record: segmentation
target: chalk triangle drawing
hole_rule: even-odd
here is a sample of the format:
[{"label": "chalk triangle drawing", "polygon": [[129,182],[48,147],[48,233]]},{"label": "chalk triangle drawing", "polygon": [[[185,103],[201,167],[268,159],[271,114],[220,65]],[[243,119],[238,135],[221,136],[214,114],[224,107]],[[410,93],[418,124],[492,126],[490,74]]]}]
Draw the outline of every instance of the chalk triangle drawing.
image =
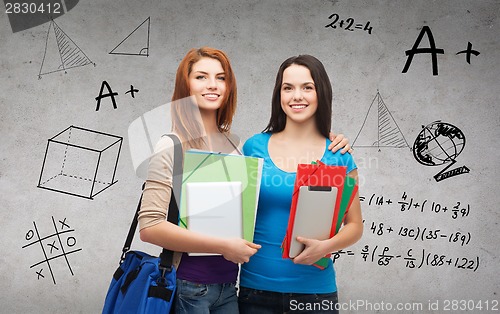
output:
[{"label": "chalk triangle drawing", "polygon": [[95,65],[73,40],[52,20],[51,20],[47,34],[44,54],[39,73],[39,78],[44,75],[60,71],[65,71],[68,69],[93,64]]},{"label": "chalk triangle drawing", "polygon": [[149,52],[150,18],[149,17],[145,20],[138,26],[126,37],[114,48],[108,54],[123,55],[144,56],[149,57]]},{"label": "chalk triangle drawing", "polygon": [[410,148],[410,147],[404,136],[381,96],[378,91],[370,106],[362,126],[352,144],[353,147],[365,147],[386,148]]}]

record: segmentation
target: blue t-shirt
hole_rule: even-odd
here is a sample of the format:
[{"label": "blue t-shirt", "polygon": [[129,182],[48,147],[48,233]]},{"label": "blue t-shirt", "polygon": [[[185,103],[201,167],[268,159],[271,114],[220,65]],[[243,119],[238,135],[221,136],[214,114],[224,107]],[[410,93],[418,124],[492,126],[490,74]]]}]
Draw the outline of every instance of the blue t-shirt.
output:
[{"label": "blue t-shirt", "polygon": [[[264,158],[263,168],[254,238],[254,242],[262,246],[256,254],[251,257],[249,262],[242,264],[240,275],[240,285],[249,288],[286,293],[331,293],[337,291],[334,268],[331,258],[327,267],[323,270],[311,265],[294,264],[292,260],[282,258],[281,245],[286,233],[288,222],[296,172],[286,172],[277,167],[270,158],[268,150],[268,144],[272,133],[261,133],[253,136],[245,142],[243,149],[244,155]],[[329,140],[325,138],[325,152],[320,161],[328,165],[347,166],[347,173],[356,168],[353,158],[349,153],[343,155],[339,152],[333,153],[328,150]]]}]

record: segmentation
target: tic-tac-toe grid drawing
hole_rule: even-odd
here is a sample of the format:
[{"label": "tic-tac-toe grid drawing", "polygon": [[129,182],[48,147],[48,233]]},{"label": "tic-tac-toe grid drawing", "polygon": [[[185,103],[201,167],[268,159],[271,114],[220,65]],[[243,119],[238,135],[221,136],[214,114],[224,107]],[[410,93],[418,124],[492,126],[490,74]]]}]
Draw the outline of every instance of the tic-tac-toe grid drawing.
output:
[{"label": "tic-tac-toe grid drawing", "polygon": [[[54,284],[56,284],[54,271],[61,269],[61,265],[66,265],[72,275],[74,275],[68,256],[83,249],[77,247],[77,241],[73,234],[75,230],[71,228],[65,218],[61,220],[56,220],[52,215],[52,225],[54,232],[44,235],[38,227],[35,221],[33,221],[33,228],[28,230],[25,235],[26,244],[21,248],[29,248],[33,250],[37,249],[39,256],[38,262],[36,262],[29,267],[35,271],[38,280],[45,279],[50,275]],[[53,266],[57,262],[57,268]]]}]

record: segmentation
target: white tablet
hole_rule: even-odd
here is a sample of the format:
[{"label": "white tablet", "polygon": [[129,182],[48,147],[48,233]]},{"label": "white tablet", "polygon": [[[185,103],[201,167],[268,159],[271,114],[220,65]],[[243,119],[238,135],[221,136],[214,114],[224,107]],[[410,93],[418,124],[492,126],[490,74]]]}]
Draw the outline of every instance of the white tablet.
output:
[{"label": "white tablet", "polygon": [[290,258],[294,258],[303,251],[304,245],[296,240],[297,236],[322,240],[329,239],[333,222],[335,207],[338,189],[335,187],[326,187],[300,186],[293,228],[291,237],[289,254]]},{"label": "white tablet", "polygon": [[242,182],[192,182],[186,184],[186,193],[187,227],[191,231],[214,236],[229,238],[243,238],[242,203]]}]

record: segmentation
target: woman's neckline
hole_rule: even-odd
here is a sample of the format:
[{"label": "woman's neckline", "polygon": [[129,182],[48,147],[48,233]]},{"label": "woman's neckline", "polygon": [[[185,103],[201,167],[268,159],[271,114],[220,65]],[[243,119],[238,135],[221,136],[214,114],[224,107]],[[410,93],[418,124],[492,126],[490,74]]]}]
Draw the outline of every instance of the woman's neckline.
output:
[{"label": "woman's neckline", "polygon": [[[282,172],[288,174],[296,174],[296,171],[288,171],[281,168],[277,166],[273,159],[271,157],[269,151],[269,143],[273,133],[269,132],[268,133],[267,141],[265,144],[266,153],[268,157],[271,162],[272,166]],[[328,139],[326,137],[325,139],[325,147],[323,153],[323,154],[319,160],[322,161],[324,160],[327,150]],[[313,162],[313,160],[310,161]]]}]

